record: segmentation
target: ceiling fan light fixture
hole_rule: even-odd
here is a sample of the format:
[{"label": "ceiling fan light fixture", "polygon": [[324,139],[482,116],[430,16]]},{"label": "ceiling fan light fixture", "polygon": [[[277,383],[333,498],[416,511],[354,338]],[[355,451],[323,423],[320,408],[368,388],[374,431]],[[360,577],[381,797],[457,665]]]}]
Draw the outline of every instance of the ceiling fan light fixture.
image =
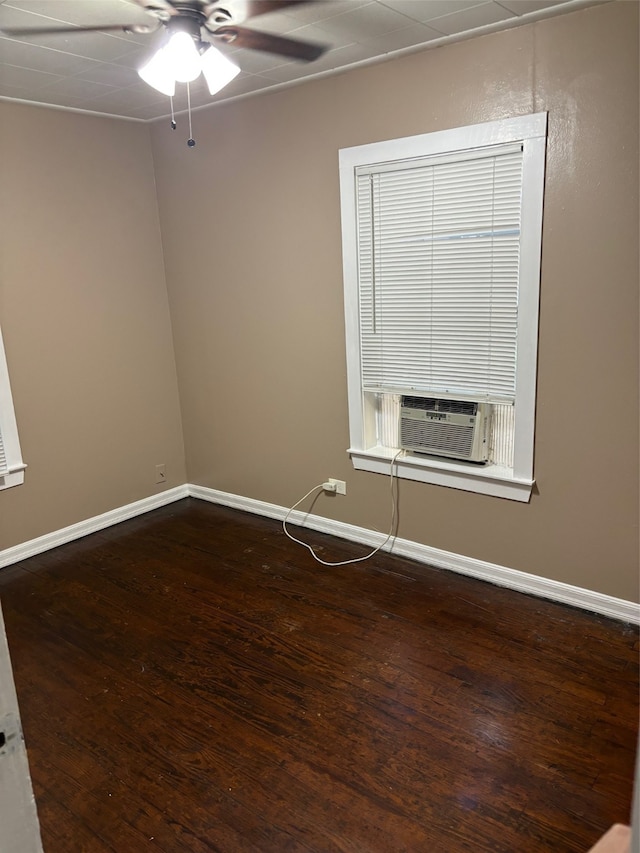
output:
[{"label": "ceiling fan light fixture", "polygon": [[166,57],[163,55],[165,48],[161,48],[155,53],[147,63],[138,70],[138,74],[142,80],[163,94],[173,97],[175,93],[175,78]]},{"label": "ceiling fan light fixture", "polygon": [[207,84],[210,94],[214,95],[235,78],[239,74],[241,69],[216,48],[211,45],[200,57],[201,68]]},{"label": "ceiling fan light fixture", "polygon": [[179,82],[190,82],[196,79],[201,71],[200,57],[193,38],[185,31],[176,31],[171,36],[166,46],[162,50],[163,58],[175,80]]}]

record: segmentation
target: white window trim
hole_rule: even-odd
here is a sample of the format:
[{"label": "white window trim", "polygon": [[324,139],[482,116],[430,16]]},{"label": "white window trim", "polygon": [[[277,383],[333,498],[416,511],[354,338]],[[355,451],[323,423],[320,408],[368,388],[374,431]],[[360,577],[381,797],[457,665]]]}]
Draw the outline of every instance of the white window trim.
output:
[{"label": "white window trim", "polygon": [[24,480],[24,471],[26,466],[22,460],[14,409],[1,330],[0,331],[0,433],[8,466],[8,472],[0,475],[0,490],[22,484]]},{"label": "white window trim", "polygon": [[355,169],[361,166],[400,160],[421,158],[439,154],[513,142],[523,142],[523,204],[522,208],[518,327],[518,355],[516,373],[516,416],[513,471],[495,466],[479,467],[469,463],[401,455],[396,461],[398,477],[525,502],[529,500],[533,485],[534,431],[542,220],[547,121],[547,112],[343,149],[339,153],[343,254],[343,262],[350,438],[349,452],[355,469],[387,474],[397,449],[370,445],[365,434],[364,397],[361,380],[357,248]]}]

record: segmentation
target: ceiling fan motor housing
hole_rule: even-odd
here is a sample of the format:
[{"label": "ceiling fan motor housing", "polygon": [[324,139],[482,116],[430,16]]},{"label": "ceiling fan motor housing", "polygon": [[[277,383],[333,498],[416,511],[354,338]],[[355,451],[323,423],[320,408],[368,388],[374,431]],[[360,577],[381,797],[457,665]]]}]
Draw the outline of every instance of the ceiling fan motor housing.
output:
[{"label": "ceiling fan motor housing", "polygon": [[197,16],[189,14],[181,14],[170,19],[167,24],[167,28],[169,35],[179,32],[184,32],[191,36],[194,40],[199,42],[201,38],[200,34],[203,21]]},{"label": "ceiling fan motor housing", "polygon": [[201,28],[206,24],[207,17],[197,3],[180,3],[174,5],[178,13],[170,18],[166,24],[169,34],[172,35],[177,32],[185,32],[198,42],[200,41]]}]

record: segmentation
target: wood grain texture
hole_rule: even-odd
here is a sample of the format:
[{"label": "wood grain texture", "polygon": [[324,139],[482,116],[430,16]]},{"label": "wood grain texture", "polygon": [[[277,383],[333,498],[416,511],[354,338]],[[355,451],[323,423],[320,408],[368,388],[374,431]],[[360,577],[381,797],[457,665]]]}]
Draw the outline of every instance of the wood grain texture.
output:
[{"label": "wood grain texture", "polygon": [[[307,853],[456,853],[464,851],[584,853],[613,823],[629,821],[638,714],[638,632],[632,626],[383,554],[363,564],[330,568],[315,563],[307,552],[284,537],[278,522],[188,499],[0,571],[0,590],[46,853],[118,851]],[[359,546],[306,530],[303,536],[332,561],[362,554]]]}]

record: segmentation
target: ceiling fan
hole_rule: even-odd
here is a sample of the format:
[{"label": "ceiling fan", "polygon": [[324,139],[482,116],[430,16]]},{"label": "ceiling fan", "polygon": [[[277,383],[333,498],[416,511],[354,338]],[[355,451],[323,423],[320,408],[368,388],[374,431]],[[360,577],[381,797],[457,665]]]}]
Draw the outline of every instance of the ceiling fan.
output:
[{"label": "ceiling fan", "polygon": [[152,33],[164,26],[168,29],[183,29],[195,39],[203,41],[218,40],[237,47],[267,52],[305,61],[314,61],[326,51],[326,46],[250,29],[239,25],[247,19],[263,14],[282,10],[289,6],[305,4],[313,0],[232,0],[213,2],[205,0],[132,0],[156,20],[149,24],[126,24],[24,28],[3,28],[2,33],[11,36],[65,33],[77,33],[97,31],[143,34]]},{"label": "ceiling fan", "polygon": [[213,45],[216,41],[239,48],[260,51],[307,62],[317,59],[327,50],[326,46],[248,28],[242,25],[245,20],[263,14],[310,2],[311,0],[173,0],[132,0],[146,11],[152,20],[147,24],[116,24],[2,29],[1,34],[13,37],[50,34],[80,34],[84,32],[119,32],[127,34],[158,34],[154,40],[154,53],[138,71],[139,76],[151,86],[171,98],[171,128],[177,128],[172,105],[176,82],[186,82],[189,119],[189,147],[196,146],[191,131],[191,104],[189,84],[202,73],[212,96],[240,74],[240,68]]},{"label": "ceiling fan", "polygon": [[[80,34],[84,32],[121,32],[127,34],[159,34],[155,42],[155,52],[138,73],[143,80],[164,94],[173,97],[176,82],[192,82],[202,72],[212,95],[229,83],[240,71],[239,67],[213,46],[216,41],[239,48],[260,51],[307,62],[317,59],[327,50],[327,46],[248,28],[242,25],[245,20],[263,14],[310,2],[312,0],[219,0],[212,2],[205,0],[132,0],[153,18],[148,24],[125,24],[74,26],[56,26],[32,28],[3,28],[0,33],[12,37],[47,34]],[[188,144],[192,147],[195,143],[191,137]],[[172,114],[172,128],[176,126]]]}]

